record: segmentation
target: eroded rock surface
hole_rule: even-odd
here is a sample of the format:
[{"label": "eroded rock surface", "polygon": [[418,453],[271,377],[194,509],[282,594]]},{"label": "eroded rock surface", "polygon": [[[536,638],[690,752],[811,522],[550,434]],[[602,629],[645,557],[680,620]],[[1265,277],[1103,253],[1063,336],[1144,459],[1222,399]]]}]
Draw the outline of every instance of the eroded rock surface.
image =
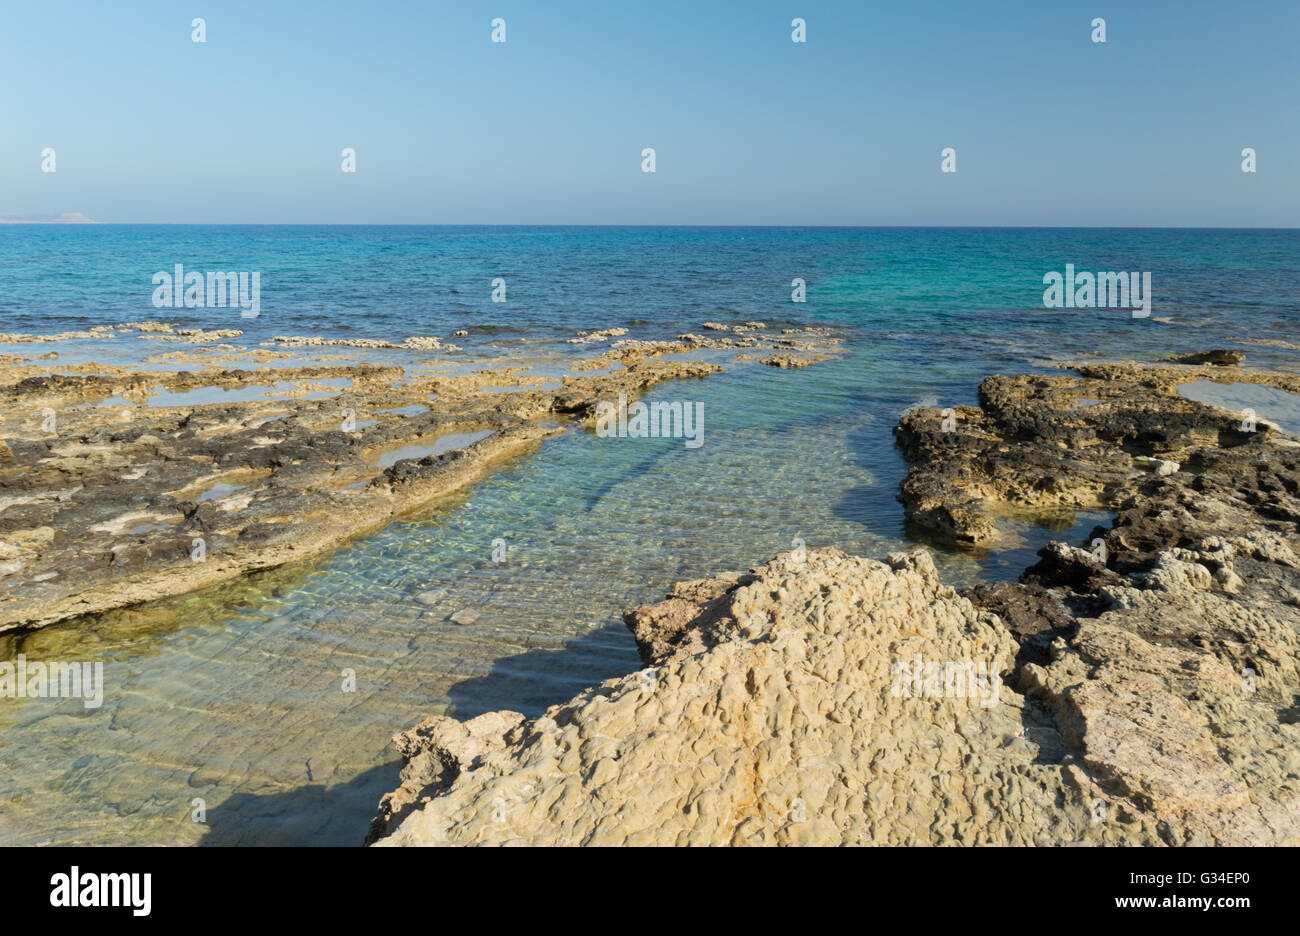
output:
[{"label": "eroded rock surface", "polygon": [[[440,782],[419,808],[402,817],[381,844],[553,843],[562,844],[736,844],[832,842],[1025,841],[1021,830],[984,808],[986,797],[1022,787],[1045,823],[1088,827],[1082,804],[1070,814],[1056,809],[1045,769],[1032,763],[1038,746],[1023,737],[1020,701],[996,702],[1017,648],[1005,630],[937,580],[928,556],[895,558],[898,568],[829,550],[809,553],[803,563],[789,553],[746,576],[680,588],[664,604],[628,615],[646,654],[661,653],[654,667],[600,685],[471,751],[445,742],[462,738],[453,719],[431,719],[402,743],[419,750],[410,763],[457,761],[454,780]],[[963,699],[913,698],[913,680],[891,670],[893,662],[917,659],[990,662],[993,679],[982,683],[962,672]],[[686,604],[695,604],[691,635],[681,628]],[[943,802],[966,803],[937,824]]]},{"label": "eroded rock surface", "polygon": [[722,369],[711,363],[649,359],[630,353],[606,372],[549,381],[522,373],[526,368],[501,368],[466,374],[409,373],[403,367],[366,365],[152,371],[106,368],[102,374],[69,374],[24,365],[0,369],[0,411],[6,435],[0,447],[0,631],[31,627],[193,590],[254,571],[316,556],[475,481],[502,458],[521,452],[572,421],[590,421],[599,400],[638,395],[663,380],[707,376]]},{"label": "eroded rock surface", "polygon": [[899,493],[909,519],[947,540],[969,546],[990,546],[1001,536],[996,523],[1000,514],[1029,510],[1117,508],[1148,481],[1176,474],[1196,475],[1203,461],[1219,459],[1230,453],[1244,464],[1296,446],[1263,418],[1251,426],[1239,414],[1179,396],[1178,385],[1203,379],[1226,384],[1244,382],[1300,393],[1300,376],[1246,370],[1228,365],[1176,366],[1132,364],[1076,366],[1077,375],[991,376],[980,383],[978,407],[918,408],[907,412],[894,431],[910,467]]}]

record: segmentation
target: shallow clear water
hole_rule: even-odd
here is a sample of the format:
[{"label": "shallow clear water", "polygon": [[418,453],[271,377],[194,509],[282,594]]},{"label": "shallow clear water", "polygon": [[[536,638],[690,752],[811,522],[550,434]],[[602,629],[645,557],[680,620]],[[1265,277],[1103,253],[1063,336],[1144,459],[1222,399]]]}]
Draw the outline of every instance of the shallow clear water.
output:
[{"label": "shallow clear water", "polygon": [[[47,227],[31,237],[52,238],[82,263],[83,283],[55,283],[52,296],[31,294],[45,248],[5,230],[8,281],[0,289],[8,330],[53,331],[118,320],[161,318],[209,328],[237,325],[157,313],[124,296],[129,284],[171,264],[276,270],[295,286],[270,303],[272,276],[263,272],[263,318],[242,325],[272,334],[351,334],[399,340],[409,334],[444,335],[476,318],[495,325],[462,340],[468,353],[522,360],[595,352],[562,343],[581,329],[627,326],[635,337],[671,337],[710,321],[838,325],[847,339],[844,357],[801,370],[778,370],[717,355],[727,373],[658,386],[646,399],[703,403],[705,445],[687,450],[678,439],[606,439],[574,427],[462,494],[346,547],[327,559],[145,608],[0,640],[0,659],[105,660],[104,704],[89,711],[77,700],[0,700],[0,842],[359,843],[379,796],[397,784],[390,735],[427,715],[510,708],[532,714],[589,684],[639,667],[634,644],[619,620],[622,610],[659,597],[672,582],[750,566],[802,540],[875,556],[918,541],[894,497],[905,467],[890,433],[902,411],[915,403],[973,404],[979,378],[1086,355],[1151,357],[1212,347],[1244,347],[1251,362],[1296,369],[1296,351],[1249,340],[1300,341],[1293,298],[1300,283],[1300,236],[1294,232],[816,231],[665,229],[124,229],[107,232],[119,259],[125,237],[135,265],[106,258]],[[1041,274],[1069,262],[1091,269],[1153,269],[1157,297],[1151,321],[1103,311],[1041,309]],[[1063,515],[1008,525],[1009,547],[993,554],[939,551],[941,572],[953,583],[1016,577],[1048,537],[1082,541],[1105,516]],[[458,356],[326,349],[355,359],[424,361]],[[512,282],[508,308],[492,308],[485,285],[500,271]],[[790,276],[808,277],[809,303],[789,303]],[[93,313],[87,282],[113,292]],[[0,351],[33,355],[55,346],[15,344]],[[206,802],[206,824],[189,819],[196,796]],[[447,620],[462,610],[477,615],[469,625]],[[345,669],[355,672],[355,692],[343,692]]]},{"label": "shallow clear water", "polygon": [[246,485],[234,485],[222,482],[218,482],[210,486],[197,498],[196,503],[200,504],[214,500],[218,500],[247,487]]},{"label": "shallow clear water", "polygon": [[493,430],[480,430],[475,432],[457,433],[447,433],[439,436],[426,444],[413,444],[405,445],[378,453],[373,463],[378,467],[387,468],[402,460],[413,459],[417,460],[432,455],[440,455],[453,450],[464,448],[493,434]]},{"label": "shallow clear water", "polygon": [[[324,388],[305,392],[298,391],[291,382],[283,381],[268,385],[253,385],[231,388],[210,386],[181,391],[152,391],[145,404],[151,407],[178,407],[253,402],[277,396],[291,395],[304,399],[321,399],[336,395],[348,388],[351,382],[347,380],[313,381]],[[119,395],[101,400],[97,405],[101,407],[128,406],[132,403]]]},{"label": "shallow clear water", "polygon": [[1253,416],[1257,421],[1266,421],[1274,424],[1292,436],[1300,436],[1300,396],[1271,387],[1247,383],[1222,384],[1203,380],[1199,380],[1178,386],[1179,394],[1190,399],[1237,412],[1244,419]]}]

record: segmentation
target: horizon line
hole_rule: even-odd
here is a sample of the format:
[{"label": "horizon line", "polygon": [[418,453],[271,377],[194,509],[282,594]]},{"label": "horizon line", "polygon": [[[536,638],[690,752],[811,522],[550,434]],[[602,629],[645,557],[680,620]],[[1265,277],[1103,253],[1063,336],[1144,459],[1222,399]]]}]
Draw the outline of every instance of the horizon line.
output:
[{"label": "horizon line", "polygon": [[1269,225],[1265,226],[1092,224],[1086,225],[1058,224],[728,224],[623,223],[433,222],[301,222],[101,221],[92,219],[68,220],[19,220],[0,217],[0,226],[51,226],[74,227],[130,226],[275,227],[414,227],[476,228],[650,228],[755,229],[934,230],[964,229],[975,230],[1153,230],[1300,231],[1300,225]]}]

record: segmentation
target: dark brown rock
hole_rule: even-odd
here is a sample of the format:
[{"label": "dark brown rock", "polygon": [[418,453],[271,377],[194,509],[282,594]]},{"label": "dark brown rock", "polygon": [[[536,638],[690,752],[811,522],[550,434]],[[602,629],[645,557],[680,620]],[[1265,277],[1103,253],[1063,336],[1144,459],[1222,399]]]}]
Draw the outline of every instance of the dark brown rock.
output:
[{"label": "dark brown rock", "polygon": [[1173,363],[1193,365],[1233,366],[1241,363],[1245,358],[1245,353],[1235,350],[1218,349],[1172,357],[1167,360]]}]

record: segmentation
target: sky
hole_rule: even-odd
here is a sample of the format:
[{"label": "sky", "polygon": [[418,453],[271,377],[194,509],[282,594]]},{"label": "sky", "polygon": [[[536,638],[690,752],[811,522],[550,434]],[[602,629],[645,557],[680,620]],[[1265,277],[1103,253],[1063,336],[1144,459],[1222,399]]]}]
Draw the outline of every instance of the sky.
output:
[{"label": "sky", "polygon": [[[149,223],[1222,226],[1300,227],[1300,0],[1175,0],[990,0],[983,2],[772,0],[674,0],[393,2],[25,2],[3,0],[0,12],[0,216],[80,212],[100,221]],[[956,150],[956,173],[940,172],[943,148]],[[1256,150],[1257,172],[1241,172],[1244,147]],[[806,43],[791,42],[794,18],[806,20]],[[205,18],[206,43],[192,42],[193,18]],[[356,152],[356,173],[341,172],[345,146]],[[506,20],[506,42],[491,42],[494,18]],[[1106,43],[1091,41],[1096,17],[1106,20]],[[645,147],[655,149],[655,173],[641,171]],[[41,172],[45,148],[55,149],[55,172]]]}]

